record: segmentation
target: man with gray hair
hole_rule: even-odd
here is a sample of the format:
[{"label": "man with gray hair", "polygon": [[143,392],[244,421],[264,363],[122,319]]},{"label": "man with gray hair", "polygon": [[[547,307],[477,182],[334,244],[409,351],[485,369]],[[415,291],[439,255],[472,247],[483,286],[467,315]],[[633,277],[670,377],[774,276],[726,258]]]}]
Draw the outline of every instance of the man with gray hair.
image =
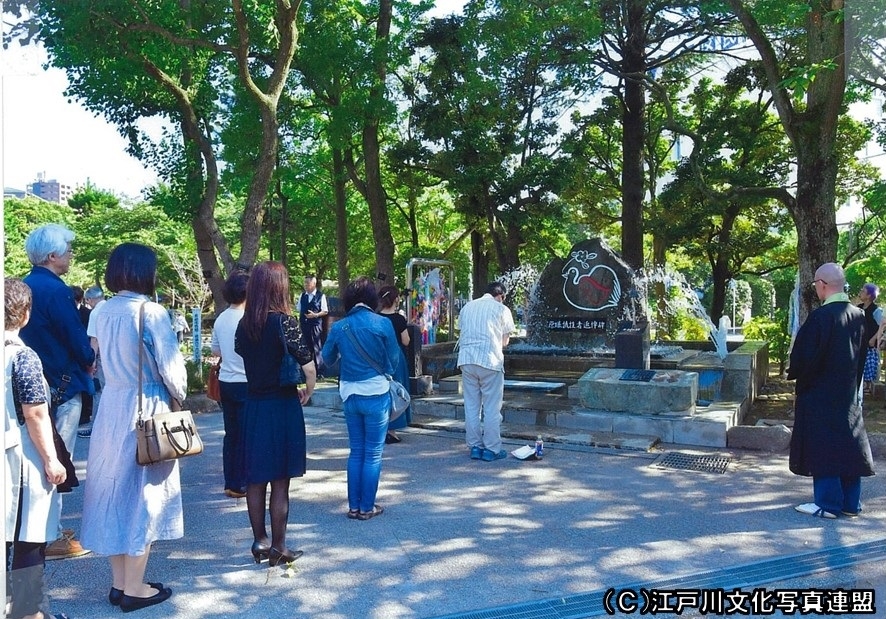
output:
[{"label": "man with gray hair", "polygon": [[861,393],[866,348],[864,312],[851,304],[848,295],[844,292],[845,276],[842,268],[834,263],[826,263],[817,269],[814,280],[810,283],[822,305],[811,313],[798,331],[790,356],[788,379],[796,379],[794,421],[790,448],[789,467],[794,474],[812,477],[814,502],[798,505],[795,509],[802,513],[821,518],[854,517],[861,512],[861,477],[873,475],[872,455],[862,416]]},{"label": "man with gray hair", "polygon": [[[33,230],[25,240],[25,249],[33,269],[23,280],[32,289],[33,301],[30,320],[20,333],[21,340],[39,355],[52,395],[52,416],[58,433],[70,453],[74,453],[82,404],[81,393],[94,393],[92,375],[95,355],[79,316],[71,288],[60,278],[69,271],[73,253],[72,244],[75,234],[59,224],[47,224]],[[59,539],[47,546],[45,559],[58,559],[81,555],[87,553],[74,538],[73,531],[63,530]],[[61,507],[62,495],[58,499]]]},{"label": "man with gray hair", "polygon": [[464,403],[466,439],[471,458],[489,462],[507,457],[507,452],[502,447],[500,431],[504,384],[504,364],[503,347],[507,345],[515,327],[510,309],[502,303],[507,290],[500,282],[491,282],[483,296],[464,305],[459,314],[458,366],[461,371]]}]

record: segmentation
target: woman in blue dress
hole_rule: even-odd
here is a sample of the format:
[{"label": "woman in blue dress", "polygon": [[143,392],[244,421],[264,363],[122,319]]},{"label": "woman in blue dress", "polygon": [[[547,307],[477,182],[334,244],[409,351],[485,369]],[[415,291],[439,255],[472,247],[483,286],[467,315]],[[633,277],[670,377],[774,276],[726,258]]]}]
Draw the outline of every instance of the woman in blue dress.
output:
[{"label": "woman in blue dress", "polygon": [[[141,404],[143,417],[169,411],[174,400],[180,403],[185,397],[187,380],[184,360],[164,307],[150,300],[155,295],[157,256],[150,247],[126,242],[112,250],[105,272],[106,287],[117,294],[104,304],[96,319],[96,335],[105,376],[105,386],[92,430],[87,463],[88,479],[84,495],[82,526],[82,544],[94,552],[109,556],[113,581],[108,601],[126,612],[160,603],[171,597],[171,590],[160,583],[145,583],[143,579],[153,541],[178,539],[184,535],[179,466],[177,459],[140,467],[136,462],[136,422]],[[142,390],[138,390],[140,373]],[[138,354],[143,345],[144,355]]]},{"label": "woman in blue dress", "polygon": [[[292,562],[303,554],[301,550],[290,551],[285,544],[289,510],[289,490],[291,478],[303,476],[306,470],[306,448],[303,406],[312,396],[316,379],[316,369],[312,349],[304,344],[297,318],[291,316],[289,277],[282,263],[269,261],[257,265],[251,272],[247,286],[245,312],[237,328],[235,336],[235,351],[242,357],[247,380],[247,395],[241,418],[242,444],[247,508],[254,539],[251,551],[257,564],[267,557],[270,566]],[[281,387],[279,378],[285,343],[286,347],[302,367],[306,381],[305,388]],[[268,484],[270,488],[269,506],[271,525],[270,540],[266,528],[266,506]]]},{"label": "woman in blue dress", "polygon": [[[389,285],[382,287],[379,291],[379,314],[391,321],[401,352],[401,357],[394,374],[394,378],[400,383],[408,388],[410,380],[408,361],[408,347],[411,341],[406,318],[399,311],[400,299],[399,290],[394,286]],[[411,405],[396,419],[389,422],[385,442],[389,444],[401,442],[401,438],[397,435],[396,430],[406,428],[411,421]]]}]

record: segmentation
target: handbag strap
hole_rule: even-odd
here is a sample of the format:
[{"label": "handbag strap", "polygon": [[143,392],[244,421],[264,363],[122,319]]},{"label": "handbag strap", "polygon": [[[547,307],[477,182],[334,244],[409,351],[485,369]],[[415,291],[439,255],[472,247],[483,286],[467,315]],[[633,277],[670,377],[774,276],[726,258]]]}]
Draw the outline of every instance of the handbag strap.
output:
[{"label": "handbag strap", "polygon": [[[20,426],[25,425],[25,422],[17,378],[18,373],[17,368],[19,358],[19,354],[23,348],[16,346],[17,350],[13,352],[11,366],[11,382],[14,405],[17,420]],[[11,343],[7,342],[7,346]]]},{"label": "handbag strap", "polygon": [[391,375],[383,371],[376,361],[370,357],[351,331],[349,323],[345,321],[342,327],[352,343],[363,358],[368,364],[380,374],[384,376],[389,381],[393,380]]},{"label": "handbag strap", "polygon": [[138,349],[139,353],[138,368],[138,412],[137,427],[142,428],[144,424],[143,418],[143,377],[144,345],[143,339],[144,325],[144,308],[147,301],[143,301],[140,306],[139,311],[138,334]]}]

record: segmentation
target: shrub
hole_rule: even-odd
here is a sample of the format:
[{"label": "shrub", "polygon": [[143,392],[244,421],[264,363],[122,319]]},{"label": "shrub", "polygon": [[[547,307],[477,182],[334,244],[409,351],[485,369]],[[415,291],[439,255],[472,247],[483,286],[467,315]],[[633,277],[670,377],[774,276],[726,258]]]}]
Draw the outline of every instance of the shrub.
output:
[{"label": "shrub", "polygon": [[784,373],[788,357],[788,350],[790,343],[790,335],[788,331],[788,312],[780,307],[775,312],[774,320],[764,317],[753,317],[744,327],[744,336],[750,340],[764,340],[769,342],[770,358],[779,362],[779,372]]},{"label": "shrub", "polygon": [[187,373],[187,393],[192,394],[205,392],[205,378],[208,374],[210,363],[204,356],[202,361],[198,366],[193,360],[187,357],[185,361]]}]

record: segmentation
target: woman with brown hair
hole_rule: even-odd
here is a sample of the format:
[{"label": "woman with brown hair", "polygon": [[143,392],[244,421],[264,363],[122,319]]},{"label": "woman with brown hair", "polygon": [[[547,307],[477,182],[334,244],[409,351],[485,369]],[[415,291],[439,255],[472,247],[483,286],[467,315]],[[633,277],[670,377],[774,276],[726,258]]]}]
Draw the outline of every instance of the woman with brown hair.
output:
[{"label": "woman with brown hair", "polygon": [[[243,359],[248,388],[242,415],[242,440],[247,507],[254,540],[251,551],[257,564],[267,557],[271,566],[292,562],[303,554],[301,550],[289,551],[285,539],[288,520],[290,478],[303,476],[306,470],[306,446],[303,407],[312,396],[316,379],[316,370],[312,350],[304,344],[297,318],[291,316],[289,277],[282,263],[269,261],[258,264],[251,272],[247,286],[245,312],[236,330],[235,350]],[[300,364],[305,376],[305,388],[281,387],[279,377],[285,346]],[[270,504],[271,536],[268,540],[265,516],[268,484],[270,484]]]}]

